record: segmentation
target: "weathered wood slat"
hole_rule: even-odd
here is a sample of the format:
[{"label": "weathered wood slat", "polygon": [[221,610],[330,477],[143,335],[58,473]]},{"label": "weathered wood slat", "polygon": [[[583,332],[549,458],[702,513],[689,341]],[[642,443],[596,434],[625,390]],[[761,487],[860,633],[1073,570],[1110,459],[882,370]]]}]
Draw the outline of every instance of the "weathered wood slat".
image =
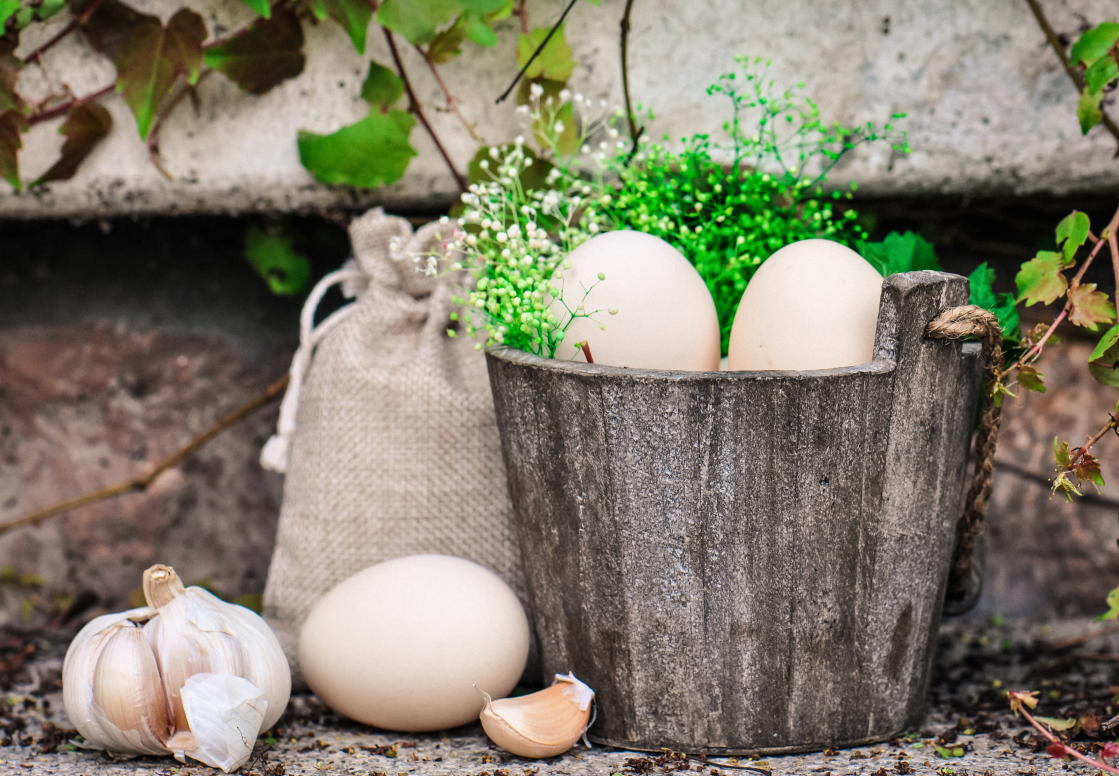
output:
[{"label": "weathered wood slat", "polygon": [[968,301],[967,280],[943,273],[922,272],[890,277],[884,284],[874,363],[814,372],[692,373],[639,370],[548,360],[500,347],[487,354],[512,499],[547,673],[572,671],[598,692],[599,713],[591,738],[625,747],[732,753],[805,750],[884,739],[921,723],[929,670],[960,502],[981,366],[976,348],[923,338],[924,326],[941,311]]}]

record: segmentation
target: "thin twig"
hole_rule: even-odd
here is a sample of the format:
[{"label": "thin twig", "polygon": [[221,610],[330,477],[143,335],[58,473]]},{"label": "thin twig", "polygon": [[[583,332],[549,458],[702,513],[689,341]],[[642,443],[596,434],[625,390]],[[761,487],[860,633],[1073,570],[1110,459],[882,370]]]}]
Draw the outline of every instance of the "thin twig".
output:
[{"label": "thin twig", "polygon": [[[1110,773],[1119,774],[1119,769],[1102,762],[1086,756],[1066,745],[1035,720],[1024,707],[1024,701],[1017,710],[1026,718],[1028,722],[1046,738],[1062,748],[1062,753],[1084,761],[1097,768]],[[1013,699],[1022,695],[1012,691],[1009,695]]]},{"label": "thin twig", "polygon": [[[994,466],[997,470],[1004,471],[1019,478],[1051,489],[1053,477],[1026,468],[1005,460],[994,460]],[[1091,504],[1095,504],[1114,508],[1119,507],[1119,500],[1102,495],[1087,492],[1077,501]]]},{"label": "thin twig", "polygon": [[1056,642],[1050,642],[1045,646],[1050,650],[1058,651],[1081,644],[1099,637],[1119,633],[1119,624],[1103,627],[1091,632],[1083,634],[1079,636]]},{"label": "thin twig", "polygon": [[50,39],[24,57],[22,61],[26,63],[39,58],[43,54],[81,26],[85,24],[104,0],[93,0],[90,6],[78,17],[72,18],[66,26]]},{"label": "thin twig", "polygon": [[458,106],[458,102],[445,83],[429,53],[416,44],[415,49],[420,53],[443,93],[447,101],[448,108],[455,114],[474,140],[479,143],[485,143],[484,139],[476,132],[475,125],[468,122]]},{"label": "thin twig", "polygon": [[219,419],[204,432],[158,464],[148,473],[117,485],[101,489],[54,505],[9,522],[0,525],[0,536],[23,527],[34,525],[49,517],[110,498],[135,491],[144,490],[163,472],[176,466],[222,432],[276,400],[282,395],[288,384],[289,376],[285,375],[267,388],[263,393],[236,410]]},{"label": "thin twig", "polygon": [[576,343],[576,347],[581,348],[588,364],[595,364],[591,352],[588,341],[586,340]]},{"label": "thin twig", "polygon": [[621,30],[620,37],[620,51],[623,91],[628,124],[634,151],[632,153],[636,151],[638,140],[644,130],[643,126],[639,128],[636,124],[631,102],[628,73],[628,38],[631,27],[630,22],[630,16],[634,0],[627,0],[620,26]]},{"label": "thin twig", "polygon": [[162,125],[183,99],[194,91],[198,85],[213,71],[205,67],[201,72],[195,84],[184,83],[183,88],[159,111],[153,122],[146,142],[147,152],[152,163],[163,176],[169,181],[174,179],[172,175],[163,165],[159,149],[159,137]]},{"label": "thin twig", "polygon": [[518,12],[522,33],[526,35],[529,34],[529,22],[527,10],[527,0],[521,0],[521,3]]},{"label": "thin twig", "polygon": [[468,184],[465,178],[459,173],[449,155],[423,112],[421,104],[416,97],[412,86],[405,69],[392,33],[387,27],[382,27],[400,77],[404,83],[409,100],[409,110],[416,115],[435,144],[462,192],[468,191]]},{"label": "thin twig", "polygon": [[[1072,80],[1080,93],[1084,91],[1086,84],[1082,75],[1076,67],[1071,65],[1063,45],[1047,19],[1037,0],[1026,0],[1052,48],[1058,57],[1066,72]],[[1101,107],[1102,122],[1113,136],[1119,142],[1119,127]],[[1115,153],[1119,157],[1119,147]]]},{"label": "thin twig", "polygon": [[114,91],[116,84],[111,84],[98,91],[79,99],[73,99],[61,105],[39,113],[35,113],[27,117],[27,124],[33,125],[65,114],[75,108],[98,99]]},{"label": "thin twig", "polygon": [[522,68],[505,92],[497,98],[496,103],[499,104],[505,100],[517,85],[532,64],[541,52],[548,44],[555,33],[563,23],[567,15],[577,2],[577,0],[571,0],[559,19],[549,32],[540,45],[536,49]]}]

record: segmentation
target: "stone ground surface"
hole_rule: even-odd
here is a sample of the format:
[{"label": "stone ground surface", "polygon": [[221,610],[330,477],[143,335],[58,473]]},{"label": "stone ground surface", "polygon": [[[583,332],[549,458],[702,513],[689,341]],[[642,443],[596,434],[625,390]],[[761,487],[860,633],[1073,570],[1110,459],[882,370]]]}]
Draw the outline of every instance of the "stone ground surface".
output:
[{"label": "stone ground surface", "polygon": [[[1053,645],[1081,634],[1106,630],[1088,620],[1065,620],[1046,625],[1017,621],[1001,625],[995,622],[947,625],[942,629],[925,726],[898,739],[857,749],[758,759],[715,758],[708,762],[580,746],[562,757],[537,762],[515,757],[490,744],[478,725],[428,735],[400,735],[367,728],[334,715],[312,695],[296,696],[266,742],[260,740],[254,760],[239,773],[260,776],[307,774],[367,774],[371,776],[420,776],[452,773],[473,776],[565,776],[691,772],[725,776],[736,773],[811,774],[851,776],[1018,774],[1032,776],[1054,772],[1095,773],[1089,765],[1052,760],[1044,751],[1045,744],[1008,711],[1003,688],[1040,691],[1039,716],[1080,719],[1082,731],[1073,741],[1085,753],[1116,737],[1114,714],[1119,702],[1119,637],[1114,633],[1062,648]],[[8,635],[0,643],[4,656],[0,681],[8,704],[0,706],[0,776],[32,773],[98,776],[146,774],[208,776],[219,772],[197,764],[182,765],[169,758],[112,759],[103,754],[75,749],[62,706],[59,677],[65,640],[55,633],[31,637]]]}]

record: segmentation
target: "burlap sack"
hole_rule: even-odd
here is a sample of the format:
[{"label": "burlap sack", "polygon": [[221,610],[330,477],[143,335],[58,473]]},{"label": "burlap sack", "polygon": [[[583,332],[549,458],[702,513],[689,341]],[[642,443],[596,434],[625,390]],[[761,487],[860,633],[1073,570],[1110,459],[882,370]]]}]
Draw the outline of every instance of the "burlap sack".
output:
[{"label": "burlap sack", "polygon": [[[429,224],[414,234],[409,223],[376,209],[356,220],[349,228],[357,266],[328,276],[313,293],[303,314],[302,346],[293,363],[291,387],[282,407],[279,431],[261,455],[265,466],[287,470],[276,545],[264,595],[264,615],[277,634],[292,665],[294,682],[303,685],[297,654],[299,632],[311,607],[324,593],[358,571],[385,560],[417,553],[441,553],[470,559],[494,571],[515,590],[531,615],[514,529],[484,355],[475,349],[477,339],[448,337],[454,289],[461,277],[431,277],[419,272],[413,254],[443,249],[437,235],[449,240],[453,225]],[[311,325],[315,304],[332,282],[342,282],[358,299],[315,328]]]}]

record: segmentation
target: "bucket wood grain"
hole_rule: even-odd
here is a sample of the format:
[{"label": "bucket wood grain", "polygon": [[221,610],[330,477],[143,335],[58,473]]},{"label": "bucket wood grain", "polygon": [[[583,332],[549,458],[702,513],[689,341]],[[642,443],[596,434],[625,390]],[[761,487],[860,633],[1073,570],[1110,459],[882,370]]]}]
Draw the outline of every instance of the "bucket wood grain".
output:
[{"label": "bucket wood grain", "polygon": [[962,494],[981,370],[978,347],[924,338],[925,325],[942,311],[969,301],[966,278],[923,270],[885,280],[872,364],[808,372],[666,373],[557,361],[498,346],[487,357],[516,524],[534,605],[546,674],[571,671],[597,691],[598,717],[589,734],[597,742],[637,749],[719,753],[807,751],[885,739],[920,725]]}]

